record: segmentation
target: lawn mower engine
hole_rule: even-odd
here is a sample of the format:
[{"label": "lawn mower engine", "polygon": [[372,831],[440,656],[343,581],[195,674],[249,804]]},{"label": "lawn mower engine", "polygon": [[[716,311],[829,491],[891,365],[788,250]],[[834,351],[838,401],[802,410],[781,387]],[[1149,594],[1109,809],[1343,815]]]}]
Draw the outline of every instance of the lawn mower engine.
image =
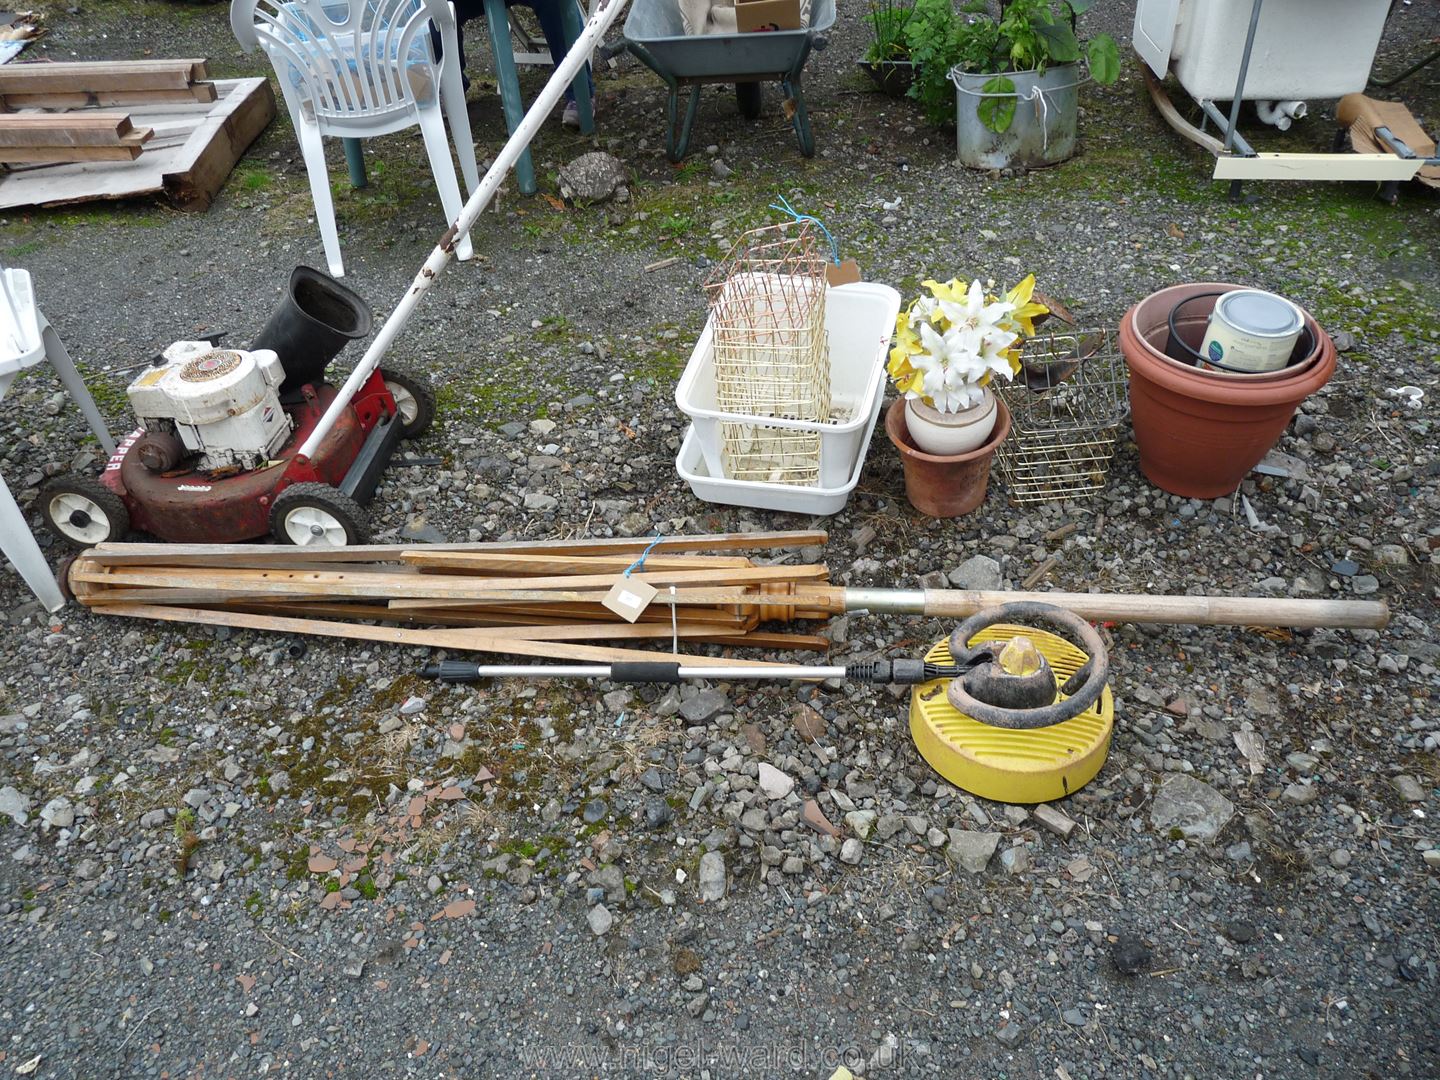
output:
[{"label": "lawn mower engine", "polygon": [[171,471],[187,456],[196,455],[195,468],[217,478],[228,473],[257,469],[277,455],[293,431],[291,419],[281,406],[278,390],[286,374],[277,354],[269,350],[246,351],[216,348],[210,341],[180,341],[165,350],[156,366],[139,375],[128,387],[128,398],[144,433],[131,450],[143,466],[156,474]]},{"label": "lawn mower engine", "polygon": [[425,382],[396,369],[373,367],[353,375],[339,392],[324,379],[328,366],[349,341],[368,336],[373,321],[369,307],[357,294],[312,268],[297,267],[286,296],[248,349],[218,347],[214,340],[176,341],[129,385],[127,394],[140,426],[117,445],[99,480],[66,476],[43,489],[39,505],[49,527],[68,544],[81,548],[124,538],[131,528],[179,543],[233,543],[270,535],[283,544],[344,546],[365,543],[369,534],[364,510],[399,439],[419,436],[434,420],[434,398]]}]

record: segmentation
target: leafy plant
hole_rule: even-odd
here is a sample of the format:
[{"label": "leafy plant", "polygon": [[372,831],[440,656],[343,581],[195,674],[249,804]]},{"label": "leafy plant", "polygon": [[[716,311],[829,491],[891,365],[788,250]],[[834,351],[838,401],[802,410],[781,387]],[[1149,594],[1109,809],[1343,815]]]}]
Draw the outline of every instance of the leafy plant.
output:
[{"label": "leafy plant", "polygon": [[868,12],[864,17],[872,32],[873,40],[864,57],[865,61],[872,64],[910,60],[910,49],[906,34],[907,27],[914,14],[914,7],[891,0],[871,0]]},{"label": "leafy plant", "polygon": [[1016,86],[1007,73],[1030,70],[1042,75],[1050,65],[1085,61],[1095,82],[1110,86],[1119,76],[1119,50],[1110,34],[1098,33],[1082,44],[1077,34],[1077,18],[1092,6],[1093,0],[997,0],[994,10],[988,0],[968,0],[957,13],[951,0],[916,0],[914,16],[906,25],[906,36],[917,71],[909,95],[922,103],[928,120],[939,125],[951,122],[954,116],[954,89],[950,81],[951,69],[995,76],[983,83],[979,119],[989,129],[1001,134],[1012,125],[1016,108]]}]

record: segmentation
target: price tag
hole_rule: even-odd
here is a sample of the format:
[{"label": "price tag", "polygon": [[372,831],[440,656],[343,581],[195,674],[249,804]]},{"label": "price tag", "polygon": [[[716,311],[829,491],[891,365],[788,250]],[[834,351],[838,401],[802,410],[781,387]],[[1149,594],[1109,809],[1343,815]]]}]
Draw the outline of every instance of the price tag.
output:
[{"label": "price tag", "polygon": [[862,281],[861,272],[854,258],[838,263],[826,261],[826,276],[828,285],[835,286]]},{"label": "price tag", "polygon": [[645,582],[636,578],[621,576],[601,601],[605,607],[631,623],[636,621],[657,594],[657,589]]}]

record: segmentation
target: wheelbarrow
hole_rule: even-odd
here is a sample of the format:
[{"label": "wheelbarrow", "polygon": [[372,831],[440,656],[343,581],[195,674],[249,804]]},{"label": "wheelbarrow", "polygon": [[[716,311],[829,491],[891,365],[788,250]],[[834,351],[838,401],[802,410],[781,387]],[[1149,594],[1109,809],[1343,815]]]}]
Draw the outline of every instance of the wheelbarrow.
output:
[{"label": "wheelbarrow", "polygon": [[[635,0],[624,24],[622,41],[606,53],[628,51],[665,81],[669,92],[666,109],[666,148],[669,161],[680,162],[687,153],[703,85],[735,83],[738,108],[747,119],[757,119],[761,112],[762,82],[778,81],[793,110],[791,117],[802,156],[814,156],[815,144],[804,99],[801,76],[810,51],[823,49],[836,16],[835,0],[812,0],[810,27],[799,30],[742,34],[686,35],[676,0]],[[681,117],[680,88],[688,86],[690,93]]]}]

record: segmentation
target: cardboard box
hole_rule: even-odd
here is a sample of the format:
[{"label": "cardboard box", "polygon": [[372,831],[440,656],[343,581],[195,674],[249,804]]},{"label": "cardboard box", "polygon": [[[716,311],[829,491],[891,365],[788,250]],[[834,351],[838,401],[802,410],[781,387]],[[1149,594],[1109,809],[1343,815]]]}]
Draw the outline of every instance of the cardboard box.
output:
[{"label": "cardboard box", "polygon": [[737,27],[740,32],[763,32],[802,29],[800,0],[735,0]]}]

